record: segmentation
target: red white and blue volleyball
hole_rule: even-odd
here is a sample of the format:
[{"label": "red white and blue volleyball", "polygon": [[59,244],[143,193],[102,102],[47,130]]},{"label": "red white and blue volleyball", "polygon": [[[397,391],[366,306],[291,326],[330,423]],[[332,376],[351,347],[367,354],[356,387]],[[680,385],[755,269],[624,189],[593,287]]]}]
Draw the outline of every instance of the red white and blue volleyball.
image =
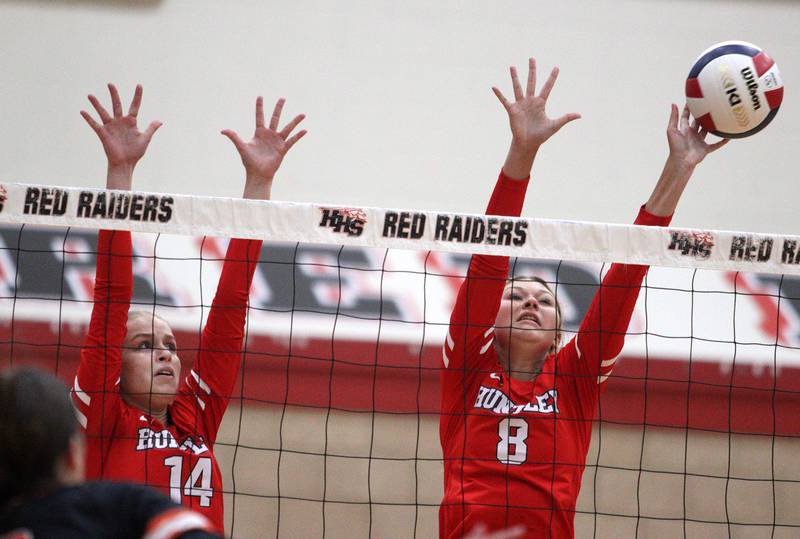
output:
[{"label": "red white and blue volleyball", "polygon": [[753,135],[768,125],[776,115],[783,99],[784,87],[777,64],[765,51],[753,44],[742,41],[727,41],[714,45],[703,52],[695,62],[687,78],[685,88],[688,107],[692,115],[705,130],[722,138],[741,138]]}]

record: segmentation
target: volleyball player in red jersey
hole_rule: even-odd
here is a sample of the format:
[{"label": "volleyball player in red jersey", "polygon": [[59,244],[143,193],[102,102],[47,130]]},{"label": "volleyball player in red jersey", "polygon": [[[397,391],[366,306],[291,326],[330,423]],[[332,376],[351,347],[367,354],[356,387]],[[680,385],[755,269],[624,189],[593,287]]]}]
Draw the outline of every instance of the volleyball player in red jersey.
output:
[{"label": "volleyball player in red jersey", "polygon": [[[197,361],[180,390],[181,366],[176,339],[167,321],[147,311],[129,311],[132,289],[132,249],[130,232],[101,230],[99,234],[94,303],[88,334],[72,392],[80,423],[87,433],[87,476],[91,479],[127,480],[149,485],[168,493],[173,500],[206,515],[221,532],[224,525],[222,478],[212,449],[239,370],[249,290],[261,248],[261,241],[231,239],[218,286],[202,335]],[[113,110],[110,115],[93,95],[88,98],[99,116],[99,123],[83,110],[81,114],[100,139],[108,159],[107,189],[130,191],[133,170],[161,123],[153,121],[143,133],[137,129],[137,116],[142,96],[142,86],[137,86],[128,114],[124,116],[119,95],[114,85],[109,85]],[[269,200],[273,178],[288,150],[305,134],[305,130],[290,136],[304,115],[297,116],[279,132],[278,125],[284,101],[279,99],[267,128],[264,123],[262,97],[256,101],[256,128],[254,138],[246,144],[233,130],[222,131],[238,149],[247,173],[243,198]]]},{"label": "volleyball player in red jersey", "polygon": [[[574,514],[598,400],[621,349],[647,266],[612,264],[575,337],[561,348],[561,315],[555,292],[544,281],[531,277],[509,278],[509,257],[474,255],[454,306],[443,355],[440,437],[444,456],[444,496],[440,509],[440,538],[462,538],[477,527],[492,532],[524,526],[524,537],[561,539],[574,537]],[[510,68],[515,99],[509,100],[496,88],[492,88],[509,115],[512,143],[487,209],[486,215],[520,216],[533,162],[540,146],[567,123],[580,117],[573,113],[551,120],[544,110],[559,71],[555,68],[536,96],[536,63],[530,58],[527,87],[523,90],[514,67]],[[704,132],[673,104],[667,131],[669,156],[650,198],[640,211],[635,224],[667,226],[694,168],[710,153],[728,141],[706,144]]]}]

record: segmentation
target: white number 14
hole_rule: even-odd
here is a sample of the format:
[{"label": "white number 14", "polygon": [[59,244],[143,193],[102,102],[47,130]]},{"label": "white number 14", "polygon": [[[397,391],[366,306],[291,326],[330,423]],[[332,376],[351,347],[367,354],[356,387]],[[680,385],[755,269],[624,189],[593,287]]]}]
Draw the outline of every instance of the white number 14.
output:
[{"label": "white number 14", "polygon": [[182,504],[182,495],[189,496],[195,496],[200,498],[200,507],[209,507],[213,493],[211,486],[211,481],[212,467],[210,458],[200,458],[192,470],[181,491],[181,487],[183,460],[183,456],[178,455],[166,458],[163,463],[170,468],[170,498],[178,504]]}]

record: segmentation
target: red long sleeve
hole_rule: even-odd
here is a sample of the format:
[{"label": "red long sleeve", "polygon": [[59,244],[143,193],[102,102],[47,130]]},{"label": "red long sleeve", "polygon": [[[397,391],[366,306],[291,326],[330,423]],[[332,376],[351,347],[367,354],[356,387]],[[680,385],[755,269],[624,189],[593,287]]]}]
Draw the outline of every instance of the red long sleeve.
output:
[{"label": "red long sleeve", "polygon": [[232,239],[229,244],[218,286],[202,336],[197,361],[186,380],[189,392],[180,395],[171,409],[174,419],[188,425],[194,424],[198,419],[203,423],[202,431],[207,440],[213,444],[236,382],[241,363],[241,354],[250,288],[263,242],[254,240]]},{"label": "red long sleeve", "polygon": [[87,435],[96,442],[89,445],[90,451],[87,470],[87,477],[99,477],[105,464],[104,454],[110,444],[121,401],[117,385],[120,375],[122,359],[121,350],[127,331],[127,320],[133,286],[131,236],[129,232],[101,230],[98,235],[98,249],[93,308],[87,337],[81,353],[81,358],[72,393],[79,420]]},{"label": "red long sleeve", "polygon": [[[624,264],[612,264],[592,302],[582,323],[576,339],[576,346],[581,361],[586,362],[591,375],[600,377],[600,382],[604,381],[610,373],[623,347],[627,329],[630,322],[643,280],[648,270],[647,266]],[[671,221],[671,216],[661,217],[650,214],[642,205],[634,225],[667,226]]]}]

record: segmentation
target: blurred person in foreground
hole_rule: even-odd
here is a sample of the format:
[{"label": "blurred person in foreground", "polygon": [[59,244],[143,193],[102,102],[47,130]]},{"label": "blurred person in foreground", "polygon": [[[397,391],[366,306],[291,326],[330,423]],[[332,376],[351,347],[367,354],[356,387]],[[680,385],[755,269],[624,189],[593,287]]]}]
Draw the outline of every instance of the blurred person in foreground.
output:
[{"label": "blurred person in foreground", "polygon": [[33,368],[9,369],[0,375],[0,539],[87,538],[204,539],[221,537],[213,533],[213,525],[205,516],[176,504],[163,495],[148,487],[124,483],[100,482],[85,482],[85,439],[77,421],[67,388],[54,376]]}]

